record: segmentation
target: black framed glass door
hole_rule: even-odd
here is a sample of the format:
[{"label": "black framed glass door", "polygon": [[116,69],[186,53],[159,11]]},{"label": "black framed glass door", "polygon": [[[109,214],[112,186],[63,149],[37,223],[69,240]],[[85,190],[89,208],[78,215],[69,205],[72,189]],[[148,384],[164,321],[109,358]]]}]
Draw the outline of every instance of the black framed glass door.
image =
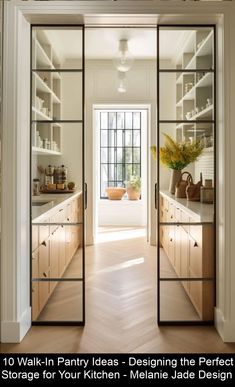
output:
[{"label": "black framed glass door", "polygon": [[31,30],[31,188],[31,222],[32,238],[31,249],[32,253],[31,268],[31,299],[33,324],[42,325],[85,325],[85,254],[84,231],[84,215],[86,204],[86,197],[84,169],[84,25],[32,25]]},{"label": "black framed glass door", "polygon": [[212,324],[214,319],[215,291],[215,214],[216,161],[215,157],[216,153],[216,31],[214,25],[159,25],[157,43],[157,150],[156,154],[158,169],[158,188],[156,193],[158,226],[158,324]]}]

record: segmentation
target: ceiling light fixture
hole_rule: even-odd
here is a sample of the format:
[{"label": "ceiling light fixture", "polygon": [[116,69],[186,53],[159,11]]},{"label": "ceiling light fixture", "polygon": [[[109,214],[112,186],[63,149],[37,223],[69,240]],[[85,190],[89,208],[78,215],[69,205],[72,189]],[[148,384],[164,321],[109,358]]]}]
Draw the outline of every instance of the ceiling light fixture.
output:
[{"label": "ceiling light fixture", "polygon": [[119,41],[119,50],[115,57],[113,61],[115,66],[119,72],[126,72],[130,69],[132,65],[134,60],[133,56],[128,50],[128,41],[125,39],[123,39]]},{"label": "ceiling light fixture", "polygon": [[119,93],[125,93],[127,90],[127,85],[126,76],[125,72],[118,71],[118,85],[117,89]]}]

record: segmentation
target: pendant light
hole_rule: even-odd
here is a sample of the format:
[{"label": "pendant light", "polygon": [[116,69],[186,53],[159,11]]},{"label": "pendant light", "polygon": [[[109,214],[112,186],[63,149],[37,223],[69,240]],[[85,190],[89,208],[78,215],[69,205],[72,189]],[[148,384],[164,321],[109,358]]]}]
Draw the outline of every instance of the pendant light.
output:
[{"label": "pendant light", "polygon": [[117,89],[119,93],[125,93],[127,90],[127,85],[126,76],[125,72],[118,71],[118,84]]},{"label": "pendant light", "polygon": [[115,57],[113,61],[115,66],[116,67],[118,71],[125,72],[126,72],[130,69],[132,65],[134,60],[133,56],[128,50],[128,41],[125,39],[123,39],[119,41],[119,50]]}]

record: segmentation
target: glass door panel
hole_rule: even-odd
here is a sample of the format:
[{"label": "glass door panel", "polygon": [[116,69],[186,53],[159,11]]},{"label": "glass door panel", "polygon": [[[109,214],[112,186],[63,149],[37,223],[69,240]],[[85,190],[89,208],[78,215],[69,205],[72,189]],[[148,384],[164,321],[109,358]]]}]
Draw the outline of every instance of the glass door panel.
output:
[{"label": "glass door panel", "polygon": [[[31,208],[32,228],[32,318],[34,324],[65,324],[85,325],[85,285],[84,270],[85,258],[84,235],[84,211],[85,207],[84,176],[84,38],[84,26],[38,27],[33,25],[31,42],[32,54],[31,83],[32,87],[31,136],[31,150],[32,204]],[[75,49],[71,50],[69,45],[72,39],[75,43]]]},{"label": "glass door panel", "polygon": [[[215,176],[215,134],[216,130],[215,55],[215,33],[214,26],[158,26],[158,56],[157,60],[158,94],[158,142],[159,150],[156,154],[158,165],[158,282],[158,324],[187,323],[203,324],[213,322],[215,278],[215,189],[216,185]],[[177,52],[173,50],[177,46]]]}]

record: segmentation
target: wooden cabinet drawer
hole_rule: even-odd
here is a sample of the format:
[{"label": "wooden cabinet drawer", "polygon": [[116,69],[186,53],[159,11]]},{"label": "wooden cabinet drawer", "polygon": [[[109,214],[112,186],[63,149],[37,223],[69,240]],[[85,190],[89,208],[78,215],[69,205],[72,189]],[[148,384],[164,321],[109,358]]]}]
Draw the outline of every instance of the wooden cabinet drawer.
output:
[{"label": "wooden cabinet drawer", "polygon": [[189,232],[191,236],[195,241],[197,244],[201,246],[202,244],[202,226],[196,226],[190,225],[189,228]]},{"label": "wooden cabinet drawer", "polygon": [[[39,246],[42,243],[49,237],[50,233],[50,227],[48,225],[42,226],[44,225],[40,225],[39,228]],[[49,219],[48,218],[45,222],[45,223],[49,223]]]},{"label": "wooden cabinet drawer", "polygon": [[174,215],[175,219],[176,222],[180,222],[181,220],[181,210],[177,207],[175,207],[175,211]]},{"label": "wooden cabinet drawer", "polygon": [[175,220],[175,207],[173,203],[171,202],[169,203],[168,216],[168,222],[174,222]]},{"label": "wooden cabinet drawer", "polygon": [[[189,217],[185,212],[181,210],[181,222],[184,223],[189,223],[190,218]],[[182,226],[185,230],[186,231],[188,232],[189,230],[189,226],[187,225],[182,225]]]}]

